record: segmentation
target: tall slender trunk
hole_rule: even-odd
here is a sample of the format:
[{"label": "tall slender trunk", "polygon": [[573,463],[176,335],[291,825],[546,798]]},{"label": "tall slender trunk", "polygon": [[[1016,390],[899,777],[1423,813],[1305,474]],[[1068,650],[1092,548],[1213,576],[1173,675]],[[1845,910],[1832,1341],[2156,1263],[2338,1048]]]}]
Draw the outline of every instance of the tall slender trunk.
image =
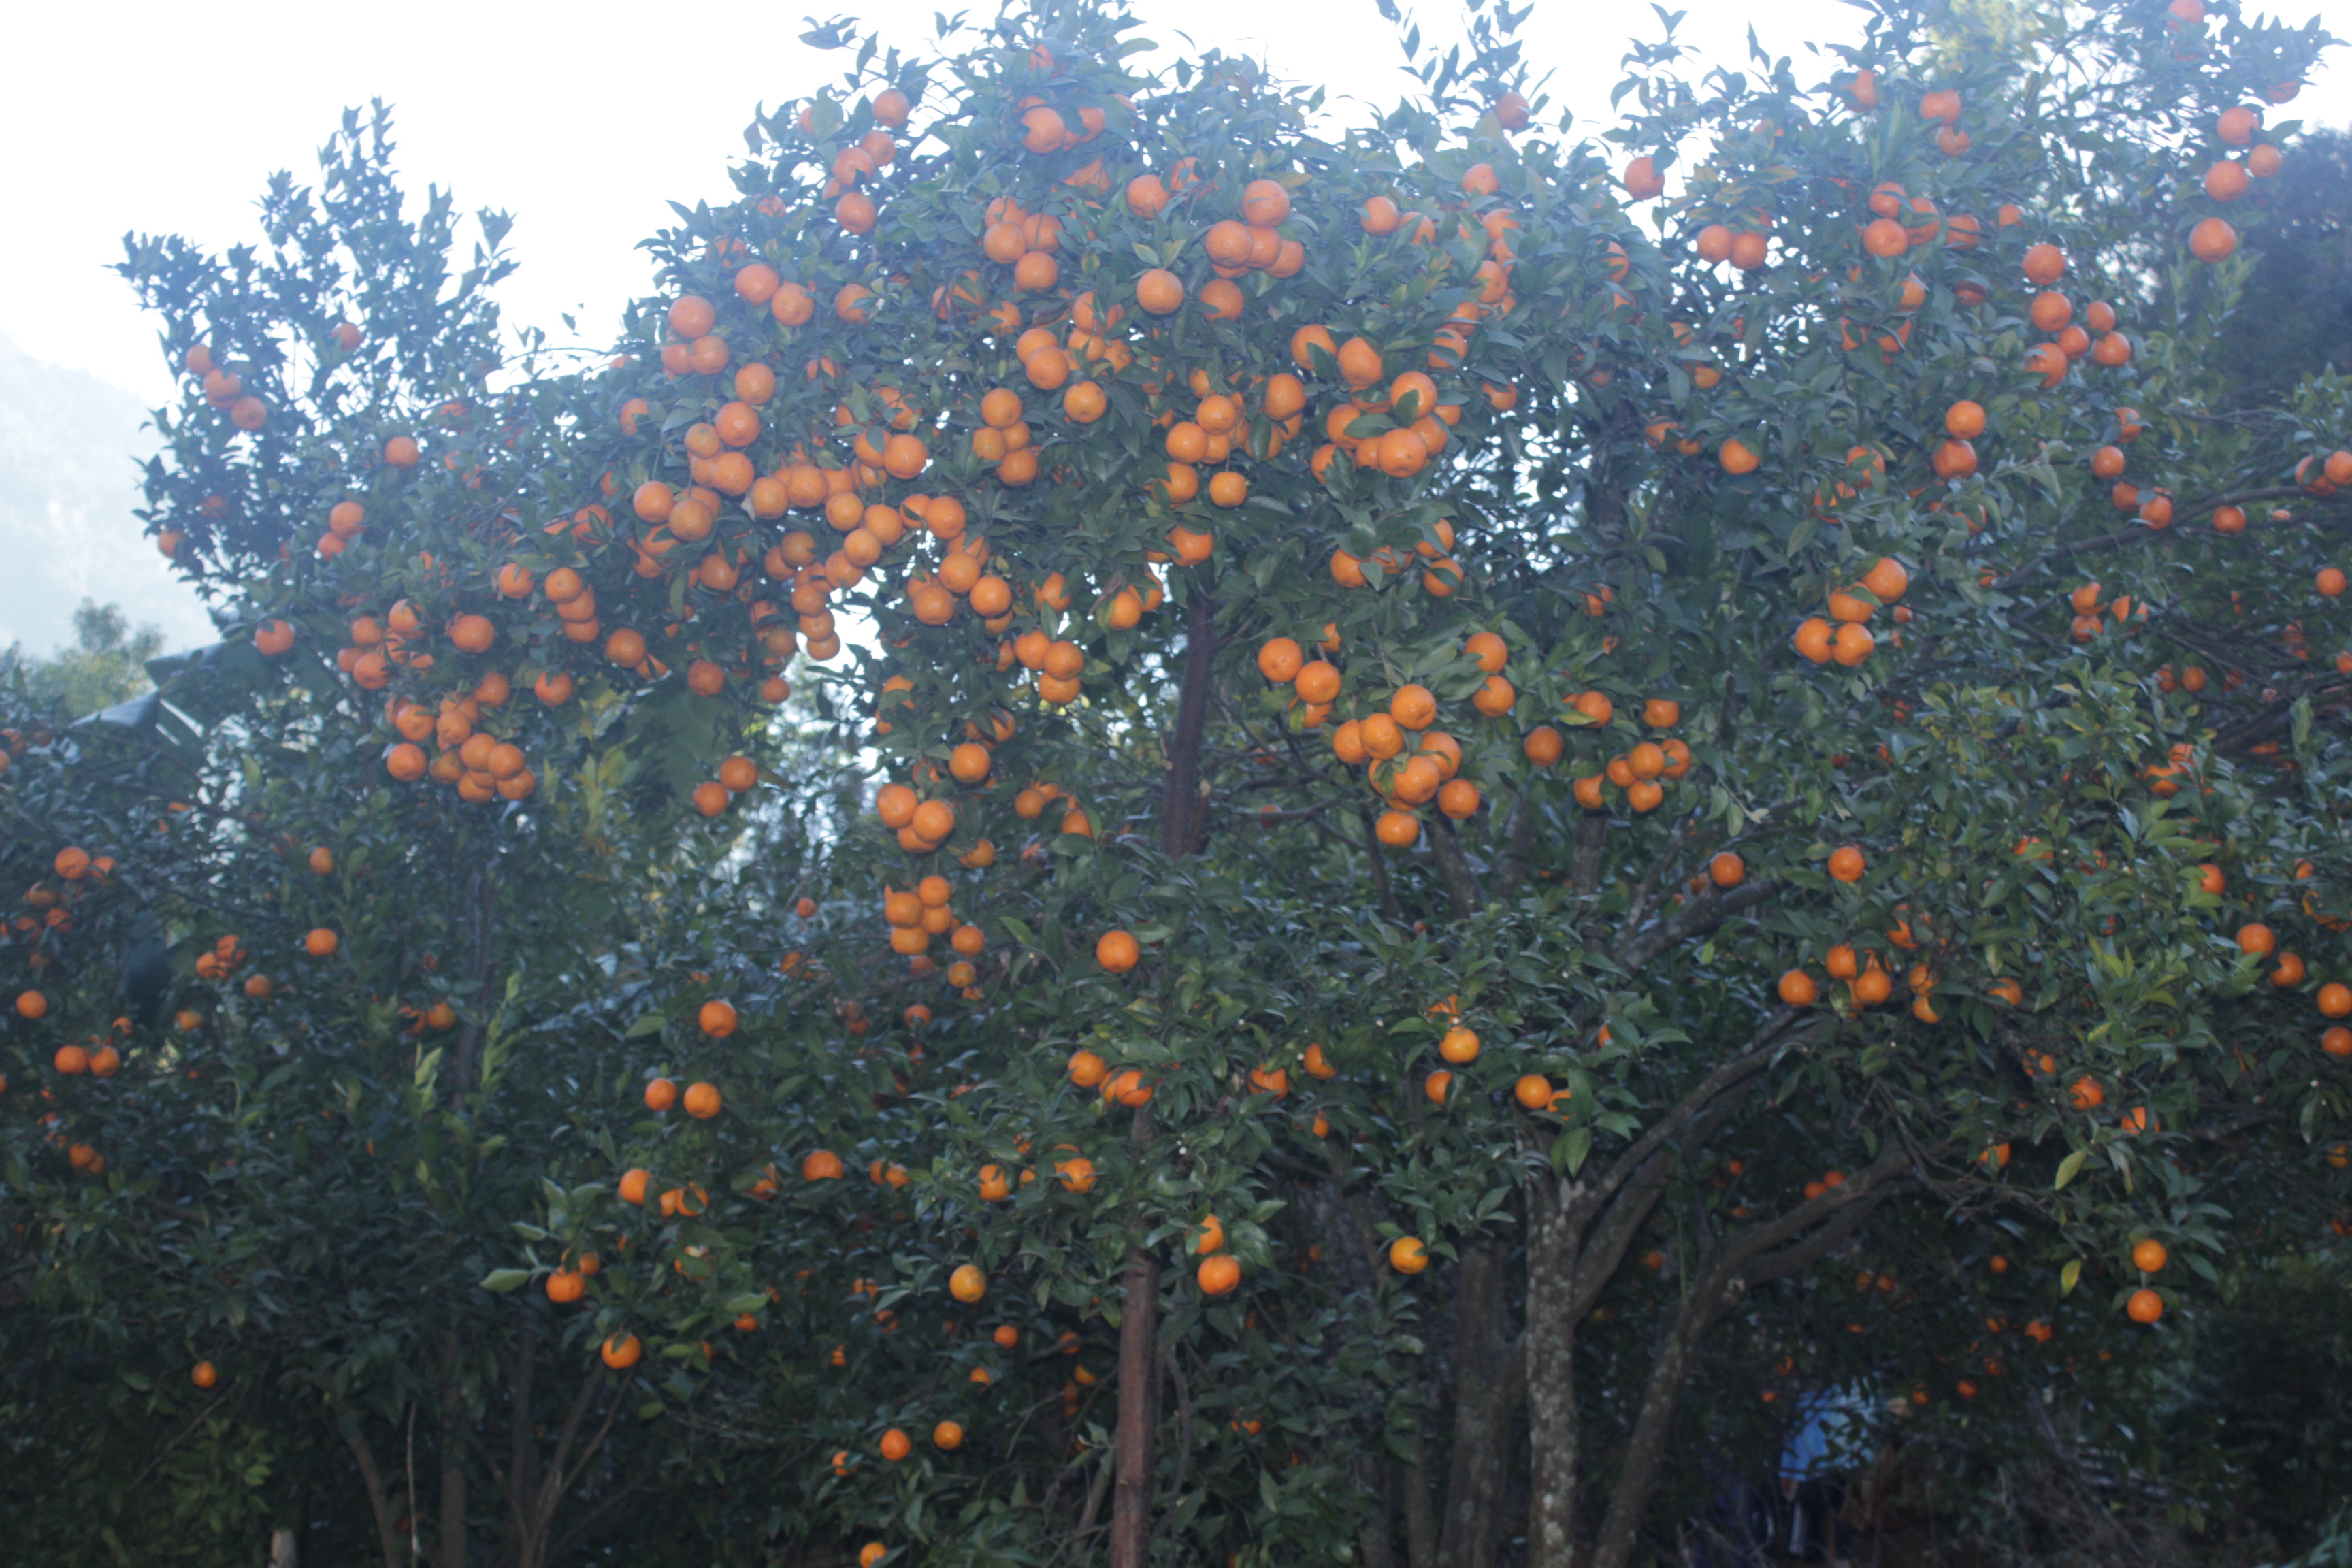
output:
[{"label": "tall slender trunk", "polygon": [[513,1363],[508,1378],[509,1403],[509,1459],[507,1484],[513,1557],[518,1568],[539,1568],[545,1532],[537,1527],[538,1451],[533,1382],[536,1351],[536,1321],[526,1311],[519,1334]]},{"label": "tall slender trunk", "polygon": [[[501,993],[492,984],[493,937],[497,892],[488,866],[478,864],[470,874],[468,889],[472,931],[469,974],[477,988],[471,1005],[474,1011],[488,1005]],[[459,1028],[452,1067],[454,1089],[461,1093],[476,1086],[484,1032],[483,1022],[477,1016],[467,1016]]]},{"label": "tall slender trunk", "polygon": [[1374,1500],[1370,1516],[1359,1530],[1360,1550],[1366,1568],[1394,1568],[1392,1536],[1394,1521],[1393,1489],[1389,1483],[1389,1467],[1379,1456],[1359,1453],[1354,1465],[1358,1485]]},{"label": "tall slender trunk", "polygon": [[[1157,1332],[1159,1265],[1153,1257],[1139,1247],[1126,1260],[1121,1312],[1110,1568],[1146,1568],[1152,1521],[1160,1362]],[[1215,648],[1214,603],[1204,580],[1192,582],[1176,724],[1164,748],[1167,766],[1160,812],[1160,848],[1171,859],[1188,857],[1198,846],[1206,814],[1202,797],[1201,755],[1211,692]],[[1152,1142],[1153,1129],[1147,1107],[1137,1109],[1132,1137],[1139,1152]]]},{"label": "tall slender trunk", "polygon": [[[1157,1336],[1158,1263],[1150,1254],[1139,1247],[1129,1254],[1125,1268],[1119,1339],[1115,1480],[1110,1557],[1112,1568],[1142,1568],[1148,1561],[1151,1521],[1160,1363]],[[1139,1148],[1149,1146],[1154,1137],[1147,1106],[1137,1108],[1132,1136]]]},{"label": "tall slender trunk", "polygon": [[1524,1361],[1530,1459],[1529,1513],[1527,1531],[1528,1568],[1570,1568],[1574,1552],[1580,1436],[1574,1380],[1575,1289],[1581,1226],[1575,1207],[1555,1180],[1541,1177],[1528,1185],[1528,1300]]},{"label": "tall slender trunk", "polygon": [[398,1534],[394,1529],[379,1464],[364,1436],[355,1426],[346,1440],[361,1472],[372,1514],[377,1526],[378,1541],[384,1568],[398,1568],[400,1556]]},{"label": "tall slender trunk", "polygon": [[1423,1434],[1417,1427],[1409,1434],[1411,1459],[1400,1468],[1408,1549],[1408,1561],[1412,1568],[1435,1568],[1438,1541],[1437,1521],[1432,1508],[1430,1476]]},{"label": "tall slender trunk", "polygon": [[1119,1394],[1111,1552],[1112,1568],[1139,1568],[1148,1561],[1152,1500],[1152,1470],[1159,1411],[1159,1361],[1156,1338],[1157,1262],[1139,1248],[1128,1259],[1119,1350]]},{"label": "tall slender trunk", "polygon": [[1188,604],[1186,642],[1176,723],[1165,747],[1166,773],[1160,813],[1160,848],[1171,859],[1187,857],[1197,846],[1205,815],[1201,795],[1200,757],[1212,687],[1215,649],[1214,601],[1204,584],[1195,583]]},{"label": "tall slender trunk", "polygon": [[457,1338],[455,1330],[444,1331],[441,1359],[440,1453],[438,1568],[469,1568],[467,1485],[464,1458],[470,1424],[464,1391],[458,1376]]},{"label": "tall slender trunk", "polygon": [[269,1568],[298,1568],[297,1531],[293,1528],[281,1526],[273,1529],[269,1539],[268,1563]]}]

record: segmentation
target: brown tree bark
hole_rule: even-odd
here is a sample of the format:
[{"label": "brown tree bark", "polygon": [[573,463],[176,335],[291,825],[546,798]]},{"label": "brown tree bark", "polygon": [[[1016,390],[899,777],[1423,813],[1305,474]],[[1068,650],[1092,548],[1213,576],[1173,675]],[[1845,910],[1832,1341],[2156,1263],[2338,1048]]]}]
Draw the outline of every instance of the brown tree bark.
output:
[{"label": "brown tree bark", "polygon": [[[1143,1568],[1148,1562],[1152,1508],[1160,1363],[1157,1336],[1158,1263],[1149,1253],[1139,1247],[1129,1254],[1125,1271],[1118,1352],[1118,1400],[1115,1437],[1117,1479],[1113,1489],[1111,1568]],[[1139,1147],[1148,1146],[1153,1136],[1146,1108],[1137,1108],[1134,1138]]]},{"label": "brown tree bark", "polygon": [[[1121,1312],[1110,1568],[1145,1568],[1149,1559],[1154,1494],[1160,1360],[1157,1336],[1158,1262],[1139,1247],[1126,1260]],[[1160,848],[1171,860],[1187,857],[1198,847],[1206,817],[1201,768],[1202,739],[1210,703],[1216,644],[1214,602],[1204,583],[1194,582],[1187,605],[1186,640],[1175,726],[1164,748],[1167,766],[1160,811]],[[1147,1108],[1137,1109],[1132,1137],[1139,1151],[1152,1142],[1152,1125]]]},{"label": "brown tree bark", "polygon": [[1480,1237],[1462,1248],[1454,1305],[1457,1378],[1452,1448],[1436,1550],[1437,1568],[1492,1568],[1498,1542],[1513,1431],[1527,1387],[1521,1342],[1508,1332],[1510,1247],[1499,1237]]},{"label": "brown tree bark", "polygon": [[380,1468],[372,1447],[357,1426],[345,1438],[361,1473],[372,1514],[377,1530],[379,1546],[384,1568],[399,1568],[399,1542],[384,1489]]},{"label": "brown tree bark", "polygon": [[1580,1441],[1573,1356],[1577,1316],[1573,1310],[1581,1225],[1565,1184],[1541,1177],[1528,1185],[1528,1300],[1524,1353],[1530,1463],[1528,1560],[1529,1568],[1570,1568],[1573,1560]]},{"label": "brown tree bark", "polygon": [[441,1350],[439,1528],[436,1547],[437,1568],[469,1568],[467,1481],[463,1458],[471,1426],[463,1387],[459,1380],[457,1341],[455,1330],[444,1330]]}]

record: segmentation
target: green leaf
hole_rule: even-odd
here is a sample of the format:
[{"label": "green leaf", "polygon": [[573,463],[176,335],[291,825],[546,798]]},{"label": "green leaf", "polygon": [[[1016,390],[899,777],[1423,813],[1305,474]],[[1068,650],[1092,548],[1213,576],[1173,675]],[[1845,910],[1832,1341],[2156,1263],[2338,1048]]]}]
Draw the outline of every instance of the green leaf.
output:
[{"label": "green leaf", "polygon": [[2079,1281],[2083,1265],[2080,1258],[2071,1260],[2063,1266],[2061,1276],[2061,1287],[2062,1296],[2071,1295]]},{"label": "green leaf", "polygon": [[2088,1149],[2078,1149],[2068,1155],[2061,1163],[2056,1173],[2053,1184],[2053,1190],[2063,1190],[2072,1182],[2079,1172],[2088,1154]]},{"label": "green leaf", "polygon": [[493,1270],[481,1280],[482,1287],[497,1293],[511,1293],[526,1285],[533,1274],[530,1269],[509,1268]]},{"label": "green leaf", "polygon": [[634,1020],[625,1033],[625,1038],[633,1039],[659,1033],[667,1024],[666,1016],[658,1012],[649,1012]]}]

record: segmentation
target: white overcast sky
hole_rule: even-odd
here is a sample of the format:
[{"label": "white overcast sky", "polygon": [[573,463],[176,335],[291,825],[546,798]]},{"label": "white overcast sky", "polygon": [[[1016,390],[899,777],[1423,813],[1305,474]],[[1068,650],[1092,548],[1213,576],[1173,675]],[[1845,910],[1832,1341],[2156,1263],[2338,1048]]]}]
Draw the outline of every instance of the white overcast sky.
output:
[{"label": "white overcast sky", "polygon": [[[15,65],[0,100],[0,182],[11,236],[0,248],[0,331],[33,356],[89,373],[155,404],[171,392],[153,334],[109,267],[126,230],[181,233],[216,248],[252,237],[254,202],[268,172],[288,168],[305,180],[342,109],[380,96],[394,105],[405,183],[453,187],[462,207],[509,210],[520,270],[502,292],[509,319],[561,331],[559,311],[574,310],[590,342],[607,342],[623,303],[647,283],[635,242],[667,218],[667,201],[727,196],[726,167],[754,107],[805,95],[835,74],[843,58],[799,45],[804,5],[678,10],[586,0],[558,5],[415,0],[391,8],[252,0],[226,7],[121,0],[112,5],[21,5],[0,21],[0,48]],[[1180,25],[1196,44],[1256,53],[1284,76],[1387,106],[1401,95],[1401,51],[1370,0],[1138,0],[1149,37],[1174,47]],[[1605,120],[1626,37],[1658,31],[1647,5],[1537,0],[1525,37],[1530,58],[1553,68],[1552,95],[1596,131]],[[1740,64],[1750,23],[1769,49],[1800,55],[1806,41],[1853,37],[1860,14],[1835,0],[1686,0],[1684,36],[1718,63]],[[933,35],[929,0],[841,0],[837,7],[919,48]],[[2337,66],[2294,105],[2310,119],[2341,124],[2352,101],[2352,70]],[[1425,32],[1448,29],[1459,13],[1451,0],[1413,0]],[[2321,0],[2320,16],[2352,34],[2352,0]]]}]

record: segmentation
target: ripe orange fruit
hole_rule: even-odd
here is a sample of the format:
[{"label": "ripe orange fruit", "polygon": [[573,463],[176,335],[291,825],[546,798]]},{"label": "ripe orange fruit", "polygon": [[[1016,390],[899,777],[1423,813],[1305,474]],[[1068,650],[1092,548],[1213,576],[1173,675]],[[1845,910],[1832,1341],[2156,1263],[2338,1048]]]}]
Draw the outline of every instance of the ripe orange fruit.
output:
[{"label": "ripe orange fruit", "polygon": [[1717,888],[1727,889],[1738,886],[1744,880],[1745,868],[1741,857],[1735,853],[1727,851],[1717,854],[1708,863],[1708,878]]},{"label": "ripe orange fruit", "polygon": [[2053,286],[2063,275],[2066,268],[2066,259],[2063,251],[2053,244],[2042,242],[2029,247],[2022,258],[2023,271],[2029,280],[2043,288]]},{"label": "ripe orange fruit", "polygon": [[1127,931],[1115,930],[1106,933],[1098,940],[1096,950],[1097,960],[1102,968],[1112,973],[1125,973],[1136,967],[1140,958],[1139,944],[1135,937]]},{"label": "ripe orange fruit", "polygon": [[1276,684],[1288,683],[1297,677],[1305,664],[1304,650],[1295,639],[1286,637],[1279,637],[1270,639],[1261,647],[1257,656],[1257,665],[1265,679]]},{"label": "ripe orange fruit", "polygon": [[1138,216],[1149,219],[1156,216],[1165,209],[1171,199],[1171,192],[1158,175],[1144,174],[1131,178],[1125,189],[1125,200],[1131,213]]},{"label": "ripe orange fruit", "polygon": [[677,1091],[676,1084],[667,1078],[656,1078],[648,1082],[644,1092],[645,1103],[649,1109],[657,1112],[668,1110],[676,1102]]},{"label": "ripe orange fruit", "polygon": [[601,1351],[602,1359],[607,1367],[616,1371],[625,1371],[637,1363],[642,1354],[642,1344],[634,1333],[607,1338],[604,1342]]},{"label": "ripe orange fruit", "polygon": [[968,1305],[977,1303],[986,1294],[987,1281],[985,1274],[977,1266],[967,1263],[960,1266],[951,1272],[950,1283],[950,1293],[956,1300]]},{"label": "ripe orange fruit", "polygon": [[1413,1275],[1423,1272],[1429,1267],[1430,1259],[1426,1247],[1417,1237],[1401,1236],[1392,1241],[1388,1253],[1389,1263],[1400,1273]]},{"label": "ripe orange fruit", "polygon": [[1828,871],[1833,879],[1842,882],[1852,883],[1859,880],[1866,872],[1866,860],[1862,851],[1854,846],[1843,846],[1833,851],[1828,858]]},{"label": "ripe orange fruit", "polygon": [[1792,969],[1783,973],[1778,983],[1778,994],[1784,1004],[1794,1009],[1812,1005],[1818,998],[1818,987],[1813,979],[1801,969]]},{"label": "ripe orange fruit", "polygon": [[2126,1311],[2132,1321],[2143,1325],[2151,1325],[2160,1320],[2165,1310],[2163,1300],[2156,1290],[2143,1288],[2135,1290],[2127,1300]]},{"label": "ripe orange fruit", "polygon": [[1182,305],[1185,294],[1182,283],[1175,274],[1163,268],[1153,268],[1141,275],[1136,286],[1136,300],[1140,308],[1152,315],[1164,316],[1172,313]]},{"label": "ripe orange fruit", "polygon": [[1758,454],[1742,440],[1735,437],[1724,441],[1719,452],[1719,460],[1723,469],[1735,476],[1742,476],[1755,471],[1760,461]]},{"label": "ripe orange fruit", "polygon": [[339,950],[340,942],[337,933],[330,928],[320,927],[312,929],[306,936],[304,942],[306,952],[314,957],[330,957]]},{"label": "ripe orange fruit", "polygon": [[194,1364],[191,1372],[191,1380],[195,1386],[202,1389],[212,1389],[218,1382],[218,1373],[215,1364],[206,1360]]},{"label": "ripe orange fruit", "polygon": [[1204,1294],[1214,1297],[1228,1294],[1237,1288],[1242,1279],[1241,1265],[1231,1254],[1222,1252],[1204,1258],[1196,1269],[1196,1280]]},{"label": "ripe orange fruit", "polygon": [[2189,239],[2190,252],[2200,260],[2212,264],[2224,260],[2237,249],[2238,238],[2234,226],[2221,217],[2212,216],[2200,221],[2191,230]]},{"label": "ripe orange fruit", "polygon": [[698,1016],[698,1026],[704,1033],[717,1038],[727,1038],[735,1032],[738,1023],[738,1016],[735,1008],[727,1001],[715,999],[702,1004]]}]

